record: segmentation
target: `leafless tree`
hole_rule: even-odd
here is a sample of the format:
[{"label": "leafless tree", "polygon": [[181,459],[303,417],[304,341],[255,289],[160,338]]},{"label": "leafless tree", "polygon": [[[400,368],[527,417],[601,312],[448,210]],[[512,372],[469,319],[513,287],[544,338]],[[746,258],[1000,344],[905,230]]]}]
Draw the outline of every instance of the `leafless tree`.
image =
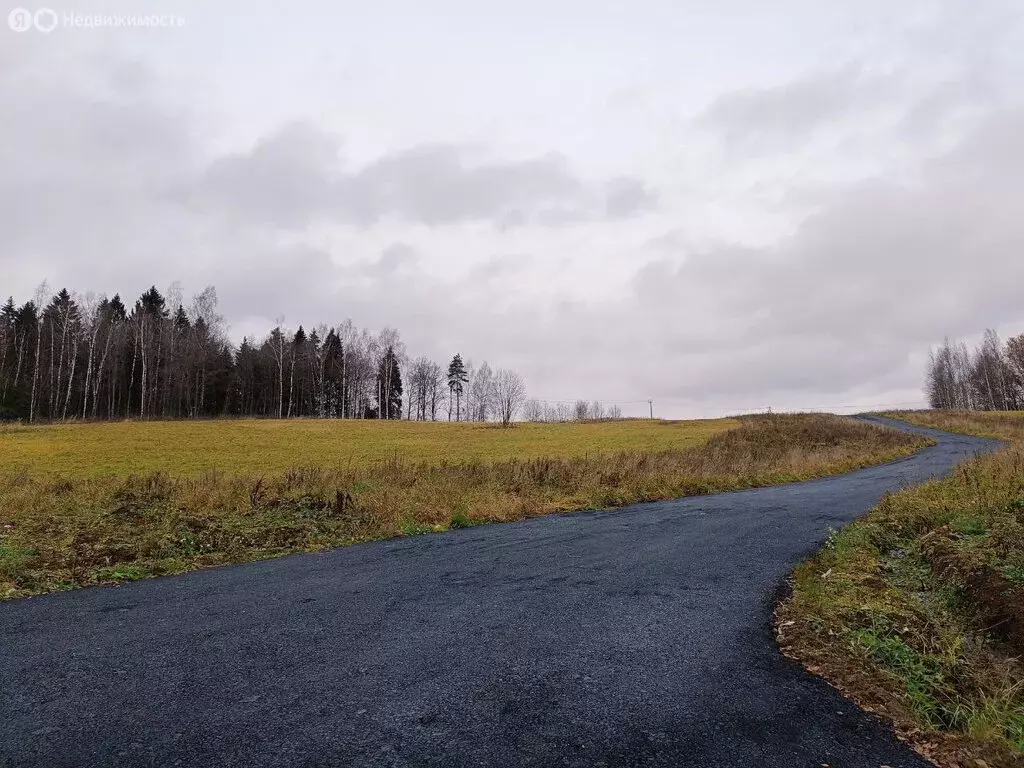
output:
[{"label": "leafless tree", "polygon": [[478,369],[473,369],[471,362],[468,368],[469,383],[467,389],[466,407],[467,415],[467,420],[484,422],[488,420],[493,407],[494,374],[485,360]]},{"label": "leafless tree", "polygon": [[526,389],[523,380],[516,372],[506,369],[499,369],[493,377],[493,396],[498,415],[503,425],[508,426],[521,408],[526,398]]},{"label": "leafless tree", "polygon": [[278,380],[278,399],[277,418],[283,418],[284,414],[284,370],[286,359],[286,332],[282,327],[285,318],[281,315],[275,322],[276,326],[269,337],[267,344],[277,366]]},{"label": "leafless tree", "polygon": [[430,421],[436,421],[438,410],[444,400],[446,388],[446,374],[444,369],[438,362],[432,362],[429,369],[427,383],[429,395],[430,409]]},{"label": "leafless tree", "polygon": [[43,311],[50,293],[48,283],[44,280],[36,290],[34,302],[39,319],[37,323],[35,356],[33,369],[29,415],[29,422],[34,421],[37,405],[37,398],[41,350],[42,331],[44,319]]},{"label": "leafless tree", "polygon": [[1013,394],[1012,405],[1013,410],[1024,409],[1024,333],[1006,340],[1005,355],[1011,381],[1010,387]]},{"label": "leafless tree", "polygon": [[525,401],[523,408],[523,420],[533,422],[540,422],[545,420],[544,407],[540,400],[534,398],[530,398]]},{"label": "leafless tree", "polygon": [[951,409],[1009,410],[1019,407],[1024,397],[1021,391],[1020,374],[1014,363],[1014,355],[1018,345],[1013,339],[1003,348],[996,332],[990,329],[985,331],[981,342],[972,355],[964,342],[952,343],[948,340],[930,353],[926,379],[926,391],[932,408]]}]

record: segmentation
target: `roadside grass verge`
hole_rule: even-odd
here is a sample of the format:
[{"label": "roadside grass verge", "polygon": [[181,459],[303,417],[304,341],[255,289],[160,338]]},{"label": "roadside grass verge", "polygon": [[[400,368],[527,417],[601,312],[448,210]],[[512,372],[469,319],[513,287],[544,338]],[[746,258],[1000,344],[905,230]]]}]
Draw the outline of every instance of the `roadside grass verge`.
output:
[{"label": "roadside grass verge", "polygon": [[891,720],[903,737],[939,766],[974,768],[1024,766],[1024,531],[1024,413],[903,412],[886,414],[922,426],[1000,438],[1010,443],[1003,450],[962,463],[949,478],[888,495],[870,514],[831,536],[823,550],[794,571],[792,596],[781,603],[776,612],[776,631],[783,652],[807,665],[865,708]]},{"label": "roadside grass verge", "polygon": [[367,541],[519,519],[560,511],[613,507],[637,502],[769,485],[837,473],[906,456],[928,442],[914,436],[828,415],[780,415],[742,418],[735,429],[715,434],[701,444],[677,449],[639,450],[546,458],[412,462],[397,456],[374,464],[341,468],[299,467],[272,473],[210,471],[196,476],[175,476],[162,472],[121,477],[56,477],[24,471],[0,475],[0,597],[18,597],[97,584],[113,583]]}]

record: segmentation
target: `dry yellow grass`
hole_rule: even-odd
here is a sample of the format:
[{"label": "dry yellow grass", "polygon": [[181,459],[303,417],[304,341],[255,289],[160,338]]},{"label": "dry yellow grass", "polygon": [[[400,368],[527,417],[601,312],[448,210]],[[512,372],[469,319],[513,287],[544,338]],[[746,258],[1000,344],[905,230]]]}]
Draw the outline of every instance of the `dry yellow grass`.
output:
[{"label": "dry yellow grass", "polygon": [[970,411],[896,411],[883,414],[892,418],[901,419],[917,425],[958,433],[991,437],[1002,439],[1015,443],[1024,443],[1024,411],[994,411],[990,412]]},{"label": "dry yellow grass", "polygon": [[213,470],[242,474],[281,472],[294,467],[360,467],[396,458],[409,462],[451,462],[586,456],[624,451],[652,451],[689,448],[739,424],[735,419],[676,421],[632,420],[555,424],[523,423],[506,429],[490,424],[433,422],[336,420],[239,420],[91,423],[44,426],[0,427],[0,472],[78,478],[165,472],[177,476],[196,475]]},{"label": "dry yellow grass", "polygon": [[[644,422],[527,426],[506,430],[468,425],[408,425],[364,423],[331,431],[330,425],[263,422],[225,423],[229,427],[289,433],[290,452],[275,441],[264,457],[256,441],[233,443],[202,459],[215,465],[196,463],[185,445],[167,445],[155,456],[136,458],[124,446],[83,445],[81,452],[105,457],[102,470],[81,478],[68,474],[69,468],[87,471],[89,467],[65,459],[45,469],[34,463],[28,472],[0,473],[0,599],[128,580],[396,536],[419,534],[480,523],[509,521],[562,510],[610,507],[636,502],[774,484],[840,472],[906,455],[924,443],[915,437],[830,415],[752,417],[735,422],[660,423]],[[329,464],[311,444],[295,438],[317,432],[350,436],[347,452],[356,450],[353,434],[373,442],[382,453],[364,453],[365,464]],[[401,434],[434,436],[435,443],[400,451],[383,461],[375,461]],[[165,468],[169,455],[182,456],[190,473],[152,471],[120,476],[134,466]],[[117,432],[133,440],[132,429],[149,436],[175,425],[119,425]],[[439,438],[467,437],[452,449],[464,458],[455,461],[438,447]],[[229,434],[217,422],[188,426],[204,436]],[[51,445],[58,431],[29,431],[36,445]],[[112,433],[82,426],[76,434],[87,437]],[[264,473],[268,460],[289,468]],[[508,458],[515,451],[535,458]],[[408,460],[413,449],[423,461]],[[716,431],[707,441],[696,436]]]}]

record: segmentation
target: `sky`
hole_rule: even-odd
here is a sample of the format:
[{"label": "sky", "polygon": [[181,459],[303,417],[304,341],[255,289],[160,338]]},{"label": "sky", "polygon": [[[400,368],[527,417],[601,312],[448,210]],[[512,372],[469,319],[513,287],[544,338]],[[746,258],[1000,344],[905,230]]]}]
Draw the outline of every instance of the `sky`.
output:
[{"label": "sky", "polygon": [[[399,328],[409,352],[446,362],[454,354],[521,372],[532,397],[619,403],[626,414],[677,417],[711,416],[766,408],[837,410],[919,405],[927,350],[947,336],[973,338],[990,326],[1005,336],[1024,332],[1024,7],[1018,0],[903,2],[600,0],[270,2],[54,0],[44,7],[24,1],[0,9],[0,293],[27,301],[40,284],[131,298],[179,280],[187,296],[214,284],[233,340],[264,336],[280,317],[291,328],[352,319],[358,326]],[[22,29],[26,11],[52,30]],[[117,20],[144,15],[162,19],[146,27]]]}]

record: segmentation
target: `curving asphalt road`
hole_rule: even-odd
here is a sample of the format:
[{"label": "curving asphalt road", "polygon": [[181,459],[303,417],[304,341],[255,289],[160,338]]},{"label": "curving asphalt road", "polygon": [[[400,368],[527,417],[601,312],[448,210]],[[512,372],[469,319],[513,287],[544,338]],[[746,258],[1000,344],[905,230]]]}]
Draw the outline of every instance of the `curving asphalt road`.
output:
[{"label": "curving asphalt road", "polygon": [[847,523],[873,506],[884,493],[946,472],[969,454],[993,447],[992,441],[915,429],[937,437],[938,445],[895,463],[828,479],[766,489],[639,505],[616,511],[577,513],[360,546],[137,583],[0,603],[0,766],[631,766],[902,768],[926,765],[877,722],[778,653],[769,624],[773,601],[792,566],[822,543],[829,528]]}]

